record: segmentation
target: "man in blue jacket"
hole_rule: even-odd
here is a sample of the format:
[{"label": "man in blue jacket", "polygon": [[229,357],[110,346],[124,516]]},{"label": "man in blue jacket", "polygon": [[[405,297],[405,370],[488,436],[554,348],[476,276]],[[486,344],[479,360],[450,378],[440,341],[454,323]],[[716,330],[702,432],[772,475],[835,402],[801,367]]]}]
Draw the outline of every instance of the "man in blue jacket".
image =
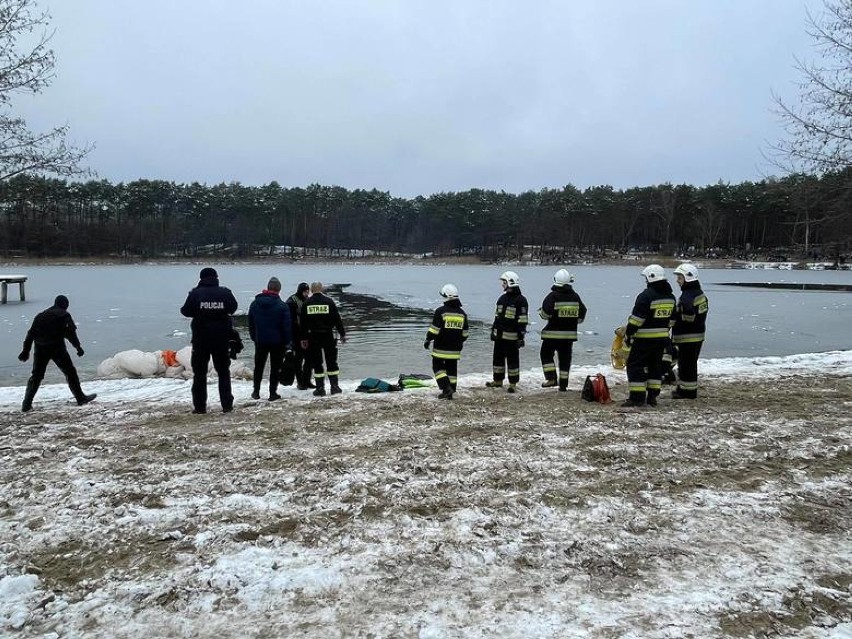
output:
[{"label": "man in blue jacket", "polygon": [[272,277],[267,284],[267,288],[257,295],[251,304],[248,312],[250,338],[255,344],[255,357],[252,398],[260,399],[260,388],[267,357],[270,361],[269,388],[269,401],[281,399],[278,393],[279,377],[285,352],[293,348],[293,339],[291,327],[291,315],[287,303],[280,299],[281,284],[277,277]]},{"label": "man in blue jacket", "polygon": [[207,396],[207,373],[211,357],[218,376],[218,387],[221,406],[224,412],[232,412],[234,399],[231,390],[229,344],[233,328],[231,317],[238,307],[237,301],[230,290],[219,285],[218,275],[215,269],[207,267],[201,270],[198,286],[190,291],[184,304],[181,309],[181,314],[192,319],[192,349],[191,364],[193,371],[192,395],[193,403],[193,413],[200,414],[206,413]]}]

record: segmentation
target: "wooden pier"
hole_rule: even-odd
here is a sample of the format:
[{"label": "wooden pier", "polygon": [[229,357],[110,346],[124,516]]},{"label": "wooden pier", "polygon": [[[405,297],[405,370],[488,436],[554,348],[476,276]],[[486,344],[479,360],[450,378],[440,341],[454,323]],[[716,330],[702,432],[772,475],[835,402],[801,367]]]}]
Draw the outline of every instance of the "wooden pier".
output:
[{"label": "wooden pier", "polygon": [[8,284],[18,284],[19,288],[19,294],[21,303],[25,301],[25,283],[28,278],[24,275],[4,275],[0,274],[0,304],[6,304],[7,302]]}]

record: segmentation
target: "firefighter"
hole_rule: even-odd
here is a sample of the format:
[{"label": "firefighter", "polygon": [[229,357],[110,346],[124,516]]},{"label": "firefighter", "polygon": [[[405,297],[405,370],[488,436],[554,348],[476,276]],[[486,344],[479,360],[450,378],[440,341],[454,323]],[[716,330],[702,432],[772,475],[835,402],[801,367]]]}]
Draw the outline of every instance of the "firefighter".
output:
[{"label": "firefighter", "polygon": [[519,289],[519,277],[515,272],[507,271],[499,276],[504,293],[497,301],[494,320],[491,331],[491,339],[494,343],[493,354],[493,381],[487,382],[486,386],[493,388],[502,387],[504,378],[508,372],[508,393],[515,393],[520,377],[519,349],[525,346],[524,338],[528,324],[528,302]]},{"label": "firefighter", "polygon": [[669,327],[675,306],[675,300],[671,286],[666,278],[665,270],[659,265],[652,263],[641,272],[648,286],[637,297],[625,331],[625,346],[631,349],[626,363],[629,391],[629,397],[621,406],[628,407],[636,407],[645,405],[656,406],[662,383],[662,360],[669,333]]},{"label": "firefighter", "polygon": [[457,376],[458,364],[463,346],[468,337],[468,319],[460,301],[457,287],[452,284],[444,284],[439,293],[445,300],[443,305],[436,309],[424,343],[424,348],[428,350],[432,345],[432,367],[436,381],[442,392],[438,395],[439,399],[451,400],[457,389]]},{"label": "firefighter", "polygon": [[678,351],[678,385],[672,392],[672,399],[696,399],[698,388],[698,358],[705,338],[706,322],[709,307],[708,300],[701,287],[698,277],[698,268],[694,265],[685,262],[674,270],[681,293],[675,312],[672,330],[672,340]]},{"label": "firefighter", "polygon": [[334,333],[336,328],[340,343],[346,344],[345,330],[335,302],[323,293],[324,288],[322,282],[313,282],[310,286],[311,295],[302,306],[300,321],[302,334],[301,347],[306,349],[313,368],[316,388],[313,392],[313,396],[325,396],[325,377],[328,377],[331,395],[342,393],[339,383],[337,338]]},{"label": "firefighter", "polygon": [[[554,274],[551,292],[544,298],[538,315],[547,322],[541,333],[542,341],[540,355],[545,381],[541,386],[546,388],[558,386],[560,391],[567,391],[574,342],[578,339],[577,327],[586,317],[587,309],[580,297],[573,289],[574,276],[565,269],[560,269]],[[558,383],[555,355],[558,355],[559,365]]]}]

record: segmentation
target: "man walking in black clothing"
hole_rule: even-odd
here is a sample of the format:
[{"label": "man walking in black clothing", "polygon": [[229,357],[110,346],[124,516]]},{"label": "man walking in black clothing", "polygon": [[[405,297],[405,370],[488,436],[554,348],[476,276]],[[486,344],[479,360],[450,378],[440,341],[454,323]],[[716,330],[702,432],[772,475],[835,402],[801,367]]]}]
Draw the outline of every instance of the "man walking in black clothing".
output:
[{"label": "man walking in black clothing", "polygon": [[206,414],[207,394],[207,373],[211,357],[218,376],[218,387],[221,406],[224,412],[231,412],[233,408],[233,396],[231,390],[229,344],[233,328],[231,317],[238,307],[238,303],[230,290],[219,285],[218,275],[215,269],[207,267],[200,271],[200,280],[197,287],[191,290],[181,310],[181,314],[192,319],[192,349],[191,364],[193,371],[192,396],[194,414]]},{"label": "man walking in black clothing", "polygon": [[250,337],[255,344],[255,358],[252,399],[260,399],[260,388],[267,357],[270,361],[269,390],[269,401],[281,399],[278,394],[279,376],[285,351],[292,349],[291,317],[288,305],[280,299],[281,282],[273,276],[269,281],[266,289],[256,296],[250,306],[248,315]]},{"label": "man walking in black clothing", "polygon": [[[345,330],[335,302],[329,297],[323,294],[323,283],[314,281],[310,287],[312,295],[303,304],[301,312],[302,348],[307,349],[309,358],[313,366],[316,388],[312,395],[322,396],[326,394],[324,386],[325,377],[328,376],[331,394],[338,394],[342,392],[339,385],[339,380],[337,339],[333,333],[336,328],[341,344],[346,342]],[[325,369],[323,365],[323,357],[325,361]]]},{"label": "man walking in black clothing", "polygon": [[69,304],[68,297],[59,294],[55,299],[53,306],[36,315],[23,343],[23,348],[17,359],[25,363],[29,358],[31,348],[35,343],[35,351],[31,376],[28,381],[21,410],[26,413],[32,409],[32,402],[44,377],[48,363],[52,360],[65,376],[69,387],[78,405],[87,404],[96,398],[96,394],[84,394],[78,374],[65,345],[66,338],[76,350],[77,356],[82,357],[84,353],[76,332],[76,326],[71,316],[67,311]]},{"label": "man walking in black clothing", "polygon": [[303,338],[301,328],[301,312],[304,302],[310,295],[310,287],[308,283],[300,282],[296,292],[287,299],[287,303],[290,312],[294,345],[294,363],[297,388],[302,391],[315,387],[311,380],[312,365],[306,350],[301,347],[301,342]]}]

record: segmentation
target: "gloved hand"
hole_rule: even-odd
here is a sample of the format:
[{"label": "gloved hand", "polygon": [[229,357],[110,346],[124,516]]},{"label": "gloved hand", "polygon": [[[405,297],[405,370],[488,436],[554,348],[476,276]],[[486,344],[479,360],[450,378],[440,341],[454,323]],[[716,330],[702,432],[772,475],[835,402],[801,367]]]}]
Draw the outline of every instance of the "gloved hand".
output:
[{"label": "gloved hand", "polygon": [[26,350],[22,350],[20,354],[18,355],[18,359],[22,362],[26,362],[29,358],[30,353]]},{"label": "gloved hand", "polygon": [[302,339],[304,340],[300,340],[300,345],[303,350],[307,350],[309,346],[309,343],[307,339]]},{"label": "gloved hand", "polygon": [[518,348],[524,348],[525,346],[525,341],[523,337],[521,337],[517,342]]},{"label": "gloved hand", "polygon": [[82,347],[78,347],[76,350],[76,353],[78,357],[82,357],[85,354],[83,349]]},{"label": "gloved hand", "polygon": [[429,350],[430,348],[431,341],[429,340],[425,340],[423,345],[424,347],[424,349]]},{"label": "gloved hand", "polygon": [[633,337],[628,336],[626,337],[625,337],[622,343],[622,347],[621,348],[622,352],[629,352],[632,346],[633,341]]}]

